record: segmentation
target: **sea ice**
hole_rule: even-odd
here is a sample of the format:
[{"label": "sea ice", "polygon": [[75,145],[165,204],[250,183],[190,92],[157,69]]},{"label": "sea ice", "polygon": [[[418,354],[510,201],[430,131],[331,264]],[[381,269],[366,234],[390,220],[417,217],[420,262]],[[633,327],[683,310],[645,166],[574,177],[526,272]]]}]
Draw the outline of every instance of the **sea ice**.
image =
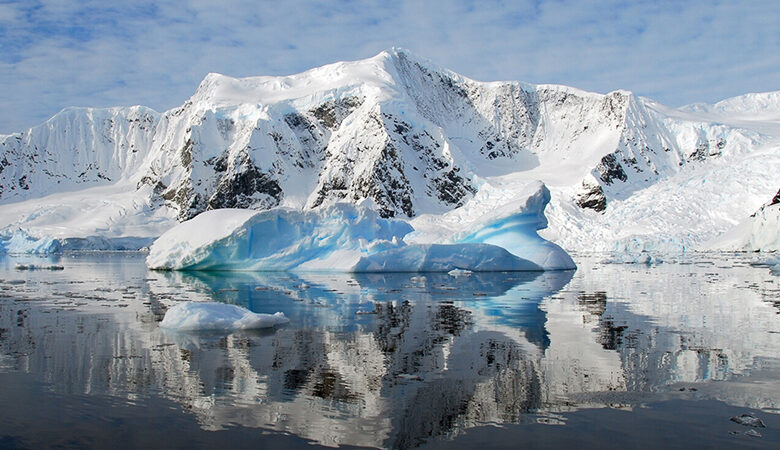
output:
[{"label": "sea ice", "polygon": [[168,309],[160,325],[161,327],[180,331],[226,331],[268,328],[289,322],[283,313],[267,314],[254,313],[242,307],[228,304],[208,302],[182,302]]}]

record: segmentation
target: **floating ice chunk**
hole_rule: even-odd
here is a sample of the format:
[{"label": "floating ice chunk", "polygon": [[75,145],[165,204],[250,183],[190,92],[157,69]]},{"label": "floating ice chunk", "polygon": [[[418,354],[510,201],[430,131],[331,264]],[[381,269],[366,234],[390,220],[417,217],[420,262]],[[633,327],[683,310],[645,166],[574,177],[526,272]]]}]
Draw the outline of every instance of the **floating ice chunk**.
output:
[{"label": "floating ice chunk", "polygon": [[538,222],[535,214],[520,213],[490,222],[476,231],[456,240],[462,243],[481,243],[490,244],[501,247],[512,253],[536,265],[541,270],[564,270],[575,269],[576,265],[568,254],[556,244],[542,238],[537,234]]},{"label": "floating ice chunk", "polygon": [[644,264],[649,265],[660,264],[664,261],[660,257],[654,256],[646,252],[640,253],[616,253],[602,261],[603,264]]},{"label": "floating ice chunk", "polygon": [[408,240],[416,243],[439,242],[492,244],[503,248],[516,256],[529,261],[544,270],[560,270],[577,269],[574,261],[561,247],[540,237],[536,231],[546,228],[548,223],[543,211],[550,200],[550,192],[542,182],[535,182],[515,187],[495,186],[485,182],[480,187],[479,192],[463,206],[442,215],[422,215],[411,221],[416,231]]},{"label": "floating ice chunk", "polygon": [[451,276],[457,278],[463,276],[467,276],[472,274],[472,271],[468,270],[458,269],[453,269],[446,273]]},{"label": "floating ice chunk", "polygon": [[61,265],[45,265],[25,264],[21,264],[17,263],[15,266],[16,271],[17,270],[64,270],[64,267]]},{"label": "floating ice chunk", "polygon": [[154,269],[273,271],[278,270],[316,270],[349,271],[364,255],[403,245],[402,237],[413,230],[408,223],[398,220],[381,218],[375,210],[348,204],[337,204],[318,211],[303,211],[281,208],[261,212],[235,209],[224,209],[205,212],[169,230],[154,242],[147,258],[147,266]]},{"label": "floating ice chunk", "polygon": [[766,426],[761,419],[754,416],[750,414],[742,414],[742,415],[730,418],[730,420],[738,424],[746,426],[763,428]]},{"label": "floating ice chunk", "polygon": [[227,331],[266,328],[289,322],[283,313],[267,314],[254,313],[240,306],[219,303],[189,302],[183,302],[168,309],[160,325],[165,328],[182,331]]},{"label": "floating ice chunk", "polygon": [[299,211],[281,208],[262,212],[229,209],[209,211],[181,224],[163,235],[151,246],[146,265],[153,269],[268,271],[285,270],[320,270],[354,272],[447,272],[454,269],[463,269],[473,271],[533,271],[544,270],[539,265],[514,255],[495,245],[477,243],[459,244],[426,244],[406,245],[402,238],[413,229],[404,221],[381,218],[374,210],[347,204],[338,204],[318,211]]},{"label": "floating ice chunk", "polygon": [[497,246],[486,244],[416,244],[388,250],[363,257],[353,268],[352,272],[447,272],[457,269],[465,269],[471,271],[542,271],[541,267],[527,260],[520,258]]},{"label": "floating ice chunk", "polygon": [[780,275],[780,264],[776,264],[770,267],[770,272],[775,275]]}]

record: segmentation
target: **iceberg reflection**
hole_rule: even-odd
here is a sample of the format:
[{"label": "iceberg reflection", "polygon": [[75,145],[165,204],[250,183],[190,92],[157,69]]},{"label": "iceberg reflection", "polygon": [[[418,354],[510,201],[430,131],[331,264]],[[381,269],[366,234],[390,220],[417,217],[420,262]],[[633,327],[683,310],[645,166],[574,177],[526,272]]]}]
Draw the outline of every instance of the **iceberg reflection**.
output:
[{"label": "iceberg reflection", "polygon": [[[699,394],[744,406],[778,408],[778,383],[752,384],[749,377],[779,368],[780,343],[774,335],[780,326],[767,271],[723,261],[645,266],[606,265],[580,257],[578,272],[478,273],[455,278],[446,274],[335,274],[146,272],[141,260],[116,261],[105,257],[62,259],[65,271],[14,273],[7,264],[0,275],[3,299],[0,303],[0,368],[35,374],[63,392],[113,395],[130,399],[145,395],[163,395],[195,414],[204,430],[222,429],[236,424],[291,433],[327,445],[343,444],[403,448],[416,446],[432,436],[453,436],[470,427],[486,423],[521,423],[532,413],[567,411],[579,408],[632,403],[636,395],[674,394],[694,382]],[[261,313],[283,312],[292,322],[278,329],[224,333],[181,333],[162,330],[158,325],[167,308],[182,301],[224,301]],[[122,288],[109,289],[120,278]]]}]

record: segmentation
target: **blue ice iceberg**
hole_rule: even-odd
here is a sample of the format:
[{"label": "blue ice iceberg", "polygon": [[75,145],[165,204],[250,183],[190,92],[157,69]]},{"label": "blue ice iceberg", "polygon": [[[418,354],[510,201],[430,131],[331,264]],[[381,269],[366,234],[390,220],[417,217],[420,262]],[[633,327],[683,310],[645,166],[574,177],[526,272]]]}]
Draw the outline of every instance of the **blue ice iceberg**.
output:
[{"label": "blue ice iceberg", "polygon": [[352,272],[449,272],[455,270],[481,272],[504,271],[542,271],[542,267],[512,254],[503,248],[494,245],[484,244],[414,244],[375,253],[361,258],[353,268]]},{"label": "blue ice iceberg", "polygon": [[386,249],[404,245],[402,238],[413,229],[405,221],[381,218],[373,209],[346,204],[338,204],[318,211],[303,211],[281,208],[261,212],[236,209],[224,209],[205,212],[169,230],[154,242],[147,259],[147,266],[153,269],[174,270],[215,270],[260,271],[309,270],[348,271],[364,256]]},{"label": "blue ice iceberg", "polygon": [[403,220],[381,218],[377,212],[369,207],[346,204],[337,204],[317,211],[303,211],[281,208],[261,212],[235,209],[214,210],[203,213],[163,234],[151,247],[147,260],[148,268],[164,270],[298,271],[385,272],[449,271],[455,269],[478,271],[539,271],[542,267],[494,245],[480,244],[423,244],[407,245],[402,238],[414,229]]},{"label": "blue ice iceberg", "polygon": [[[548,224],[544,211],[551,198],[550,190],[541,181],[529,184],[502,203],[501,201],[491,207],[483,204],[483,199],[474,197],[471,202],[464,206],[465,212],[454,211],[450,213],[453,217],[446,219],[451,222],[454,218],[464,230],[456,233],[449,238],[449,242],[464,243],[482,243],[495,245],[503,248],[515,255],[530,261],[546,270],[565,270],[576,269],[576,265],[568,253],[556,244],[540,237],[537,231],[546,228]],[[497,196],[503,199],[503,195]]]},{"label": "blue ice iceberg", "polygon": [[521,213],[492,221],[483,226],[478,230],[457,239],[459,243],[479,243],[490,244],[501,247],[515,255],[519,255],[528,260],[547,270],[567,270],[576,268],[574,261],[563,249],[556,244],[540,237],[537,233],[539,220],[536,214]]},{"label": "blue ice iceberg", "polygon": [[37,238],[22,230],[17,230],[12,232],[6,231],[0,233],[0,253],[19,254],[50,254],[60,251],[60,244],[58,240],[49,237]]}]

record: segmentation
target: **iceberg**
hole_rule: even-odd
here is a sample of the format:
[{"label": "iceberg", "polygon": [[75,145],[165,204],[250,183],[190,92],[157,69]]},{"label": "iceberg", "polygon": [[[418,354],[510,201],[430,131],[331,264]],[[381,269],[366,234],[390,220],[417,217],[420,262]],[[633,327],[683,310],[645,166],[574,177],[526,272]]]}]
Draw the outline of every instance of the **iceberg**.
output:
[{"label": "iceberg", "polygon": [[471,271],[488,272],[503,271],[542,271],[541,267],[528,260],[517,257],[503,248],[494,245],[484,244],[414,244],[380,252],[364,257],[352,268],[353,272],[449,272],[455,271],[459,274]]},{"label": "iceberg", "polygon": [[316,211],[302,211],[285,208],[279,208],[260,212],[240,209],[223,209],[208,211],[180,224],[162,235],[151,245],[146,265],[152,269],[171,270],[284,271],[288,270],[331,271],[350,271],[362,257],[386,249],[404,245],[402,237],[413,230],[409,224],[400,220],[381,218],[377,212],[369,207],[341,203]]},{"label": "iceberg", "polygon": [[432,242],[466,244],[490,244],[504,248],[514,255],[529,261],[545,270],[565,270],[576,269],[576,265],[568,253],[556,244],[542,238],[537,232],[549,226],[544,211],[551,198],[550,190],[543,183],[538,181],[529,183],[521,181],[511,185],[494,185],[484,181],[478,193],[474,197],[461,207],[441,215],[423,215],[411,220],[416,232],[406,240],[416,243]]},{"label": "iceberg", "polygon": [[184,302],[176,305],[167,310],[160,326],[168,329],[180,331],[229,331],[268,328],[289,322],[283,313],[267,314],[254,313],[240,306],[213,302]]},{"label": "iceberg", "polygon": [[0,253],[17,254],[51,254],[61,251],[61,245],[59,241],[50,237],[37,238],[22,230],[18,230],[11,232],[6,231],[0,234]]},{"label": "iceberg", "polygon": [[539,220],[537,214],[519,213],[510,216],[488,222],[477,230],[462,237],[456,238],[457,242],[464,243],[479,243],[490,244],[504,248],[514,255],[521,255],[536,265],[547,270],[567,270],[577,268],[570,256],[558,245],[542,238],[536,233],[539,228]]},{"label": "iceberg", "polygon": [[498,246],[484,243],[433,244],[407,244],[402,238],[414,230],[406,221],[382,218],[371,206],[340,203],[315,211],[302,211],[285,208],[279,208],[260,212],[236,209],[225,209],[208,211],[171,229],[155,241],[148,252],[147,267],[159,270],[297,271],[386,272],[447,272],[455,269],[474,271],[542,271],[545,267],[513,254]]}]

